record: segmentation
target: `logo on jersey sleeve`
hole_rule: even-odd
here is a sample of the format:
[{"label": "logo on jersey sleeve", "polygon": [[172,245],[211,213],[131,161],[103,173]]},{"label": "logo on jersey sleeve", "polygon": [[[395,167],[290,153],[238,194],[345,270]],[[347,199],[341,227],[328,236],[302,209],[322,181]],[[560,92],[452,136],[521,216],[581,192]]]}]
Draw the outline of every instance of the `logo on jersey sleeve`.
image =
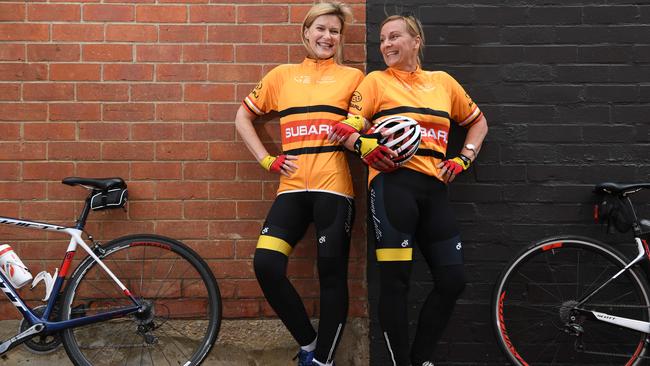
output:
[{"label": "logo on jersey sleeve", "polygon": [[468,107],[471,109],[473,107],[474,103],[471,98],[466,92],[465,95],[465,96],[468,102]]},{"label": "logo on jersey sleeve", "polygon": [[359,91],[355,91],[352,96],[351,99],[350,103],[350,107],[359,111],[363,110],[360,104],[361,103],[363,99],[362,95]]},{"label": "logo on jersey sleeve", "polygon": [[263,86],[262,81],[260,81],[256,86],[251,92],[251,93],[255,99],[259,99],[259,93]]}]

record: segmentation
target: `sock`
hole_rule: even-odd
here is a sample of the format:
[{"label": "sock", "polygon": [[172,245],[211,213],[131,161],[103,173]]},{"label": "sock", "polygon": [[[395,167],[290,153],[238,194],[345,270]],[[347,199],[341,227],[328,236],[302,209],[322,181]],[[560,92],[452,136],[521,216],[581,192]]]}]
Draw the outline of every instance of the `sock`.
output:
[{"label": "sock", "polygon": [[312,352],[315,350],[317,342],[317,336],[310,344],[303,346],[299,347],[303,350],[308,352]]}]

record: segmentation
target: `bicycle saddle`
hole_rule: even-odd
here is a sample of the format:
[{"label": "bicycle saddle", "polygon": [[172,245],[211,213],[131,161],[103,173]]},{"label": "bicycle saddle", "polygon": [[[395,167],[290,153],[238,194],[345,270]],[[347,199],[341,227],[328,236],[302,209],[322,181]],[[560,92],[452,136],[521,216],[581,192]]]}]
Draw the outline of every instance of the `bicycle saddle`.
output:
[{"label": "bicycle saddle", "polygon": [[62,179],[62,183],[70,186],[83,185],[81,186],[92,187],[101,190],[107,190],[113,188],[125,189],[127,186],[123,179],[118,177],[110,178],[92,178],[70,177]]},{"label": "bicycle saddle", "polygon": [[594,192],[597,193],[607,193],[620,195],[621,194],[627,194],[642,189],[650,189],[650,183],[623,184],[619,183],[607,182],[596,184]]}]

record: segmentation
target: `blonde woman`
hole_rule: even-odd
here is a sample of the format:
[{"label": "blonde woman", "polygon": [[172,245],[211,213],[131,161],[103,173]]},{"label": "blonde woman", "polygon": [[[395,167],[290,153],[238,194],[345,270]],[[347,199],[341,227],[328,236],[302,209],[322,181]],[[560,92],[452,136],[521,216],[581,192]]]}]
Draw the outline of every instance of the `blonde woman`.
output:
[{"label": "blonde woman", "polygon": [[[264,169],[280,175],[280,183],[276,198],[264,223],[254,256],[254,266],[257,278],[267,300],[301,348],[296,357],[300,366],[333,365],[334,354],[345,324],[348,308],[347,269],[351,229],[354,213],[352,181],[344,151],[340,145],[328,141],[328,134],[333,126],[346,117],[352,93],[364,76],[359,70],[341,65],[344,26],[352,19],[350,7],[338,2],[324,2],[313,6],[304,19],[301,35],[308,55],[302,63],[280,65],[269,72],[245,99],[236,116],[236,126],[247,147]],[[317,262],[320,285],[320,319],[318,332],[313,328],[302,301],[286,275],[288,257],[312,221],[317,231]],[[258,137],[252,123],[257,117],[273,111],[279,112],[282,143],[282,154],[271,156]]]},{"label": "blonde woman", "polygon": [[[424,45],[424,36],[420,22],[411,15],[389,16],[382,24],[380,30],[380,49],[388,69],[369,73],[357,89],[349,111],[352,116],[336,125],[329,137],[334,141],[339,141],[353,147],[370,167],[369,178],[369,198],[374,224],[376,252],[380,273],[379,319],[393,366],[431,366],[434,349],[442,334],[466,282],[459,229],[447,198],[447,185],[476,159],[488,129],[486,120],[478,107],[455,79],[445,72],[422,70],[420,59]],[[360,128],[394,115],[406,116],[418,121],[422,129],[422,140],[416,155],[404,165],[396,169],[390,158],[396,153],[378,143],[376,135],[358,135]],[[412,252],[416,242],[431,271],[435,285],[424,302],[419,318],[414,343],[410,346],[408,334],[407,302],[412,264]],[[447,154],[448,135],[451,123],[455,123],[467,129],[464,147],[457,156],[450,158]]]}]

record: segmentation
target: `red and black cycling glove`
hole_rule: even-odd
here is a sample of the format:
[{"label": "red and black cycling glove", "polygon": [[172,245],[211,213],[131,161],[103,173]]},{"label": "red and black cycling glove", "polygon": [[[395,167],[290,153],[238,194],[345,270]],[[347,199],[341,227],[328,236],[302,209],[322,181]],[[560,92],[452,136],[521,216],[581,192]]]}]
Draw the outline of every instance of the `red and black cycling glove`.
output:
[{"label": "red and black cycling glove", "polygon": [[391,150],[387,147],[379,143],[379,141],[382,137],[381,133],[374,133],[372,134],[363,134],[355,141],[354,146],[355,150],[366,164],[372,166],[372,167],[381,171],[389,171],[394,170],[395,166],[391,159]]},{"label": "red and black cycling glove", "polygon": [[281,173],[282,169],[282,165],[283,165],[286,159],[286,155],[285,154],[277,156],[268,155],[260,161],[260,165],[268,171],[276,173]]}]

